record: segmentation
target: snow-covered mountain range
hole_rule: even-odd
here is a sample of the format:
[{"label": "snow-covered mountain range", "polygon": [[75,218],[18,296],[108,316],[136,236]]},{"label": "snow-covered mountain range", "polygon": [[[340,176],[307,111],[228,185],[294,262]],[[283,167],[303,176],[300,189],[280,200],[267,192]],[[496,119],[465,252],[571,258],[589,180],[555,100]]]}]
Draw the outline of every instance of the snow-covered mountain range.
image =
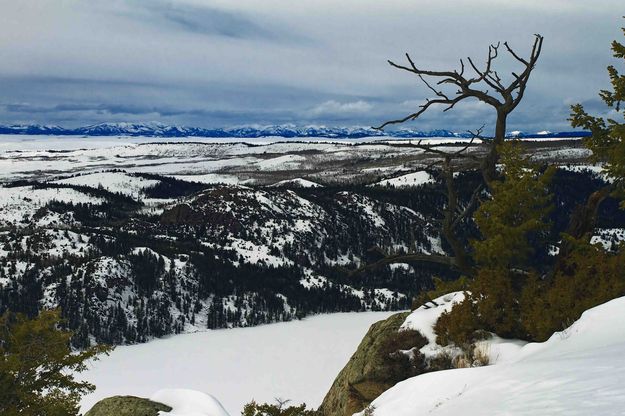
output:
[{"label": "snow-covered mountain range", "polygon": [[[291,138],[303,137],[346,138],[379,137],[418,138],[439,137],[452,137],[467,138],[472,136],[466,132],[460,133],[442,129],[426,131],[405,128],[394,130],[382,131],[369,127],[357,126],[351,127],[301,126],[289,125],[251,126],[224,128],[205,128],[170,125],[157,122],[136,123],[120,122],[118,123],[104,123],[74,128],[66,128],[56,125],[40,125],[36,124],[22,125],[0,125],[0,134],[33,135],[93,136],[131,136],[154,137],[221,137],[244,138],[277,137]],[[518,131],[510,132],[510,137],[532,138],[582,137],[587,136],[589,132],[553,132],[543,131],[536,133],[529,133]]]}]

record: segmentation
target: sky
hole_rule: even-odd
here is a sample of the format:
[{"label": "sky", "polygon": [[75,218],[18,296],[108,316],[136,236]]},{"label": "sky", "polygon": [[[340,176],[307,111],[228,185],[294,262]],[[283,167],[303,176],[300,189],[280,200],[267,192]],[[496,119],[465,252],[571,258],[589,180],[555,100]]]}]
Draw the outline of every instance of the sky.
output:
[{"label": "sky", "polygon": [[[431,94],[412,74],[389,67],[387,59],[402,62],[407,51],[419,67],[440,70],[459,69],[459,59],[470,56],[484,64],[489,44],[505,40],[521,55],[528,56],[535,32],[545,36],[543,52],[531,78],[523,102],[509,118],[509,131],[571,130],[567,120],[570,104],[580,102],[596,114],[604,112],[596,92],[609,85],[605,67],[612,62],[610,42],[615,39],[624,40],[620,28],[625,25],[623,0],[296,0],[0,0],[0,123],[41,123],[73,127],[104,122],[136,122],[151,121],[197,127],[224,127],[279,124],[342,126],[369,126],[413,112]],[[445,113],[436,107],[405,127],[421,130],[444,128],[459,131],[494,126],[494,109],[471,100]],[[501,75],[520,69],[502,53],[496,65]]]}]

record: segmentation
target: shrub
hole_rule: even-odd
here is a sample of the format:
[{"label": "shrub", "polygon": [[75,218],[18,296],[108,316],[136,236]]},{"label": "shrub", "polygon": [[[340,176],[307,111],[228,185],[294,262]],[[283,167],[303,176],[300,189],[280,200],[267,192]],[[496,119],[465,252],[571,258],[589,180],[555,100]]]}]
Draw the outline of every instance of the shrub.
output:
[{"label": "shrub", "polygon": [[310,410],[306,409],[306,405],[302,404],[298,406],[286,406],[289,401],[285,400],[276,399],[277,404],[259,404],[253,401],[245,405],[241,416],[322,416],[320,412],[316,410]]},{"label": "shrub", "polygon": [[[385,365],[386,373],[389,380],[399,380],[416,375],[423,371],[423,360],[420,359],[419,349],[427,344],[427,339],[421,335],[420,331],[412,330],[402,330],[393,333],[393,335],[385,338],[378,350],[378,354]],[[409,353],[404,352],[412,350]]]},{"label": "shrub", "polygon": [[479,328],[479,324],[476,318],[476,314],[475,307],[472,301],[467,297],[464,301],[455,304],[449,312],[443,312],[437,321],[434,326],[434,331],[437,337],[436,342],[440,345],[448,345],[453,343],[460,347],[469,345],[475,341],[474,335]]},{"label": "shrub", "polygon": [[382,343],[379,351],[382,356],[386,356],[401,350],[409,350],[413,348],[420,348],[427,344],[427,340],[418,330],[407,329],[409,330],[400,330],[393,333],[392,335],[385,338]]},{"label": "shrub", "polygon": [[455,368],[454,363],[454,358],[448,351],[444,351],[431,358],[427,360],[427,367],[429,371],[439,371],[451,369]]}]

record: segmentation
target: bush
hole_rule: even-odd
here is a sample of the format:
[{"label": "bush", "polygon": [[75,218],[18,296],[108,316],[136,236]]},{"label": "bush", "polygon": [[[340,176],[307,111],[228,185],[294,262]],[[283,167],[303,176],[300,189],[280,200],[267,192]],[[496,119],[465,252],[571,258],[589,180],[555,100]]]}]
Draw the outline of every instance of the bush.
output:
[{"label": "bush", "polygon": [[306,405],[302,404],[298,406],[286,406],[289,401],[276,399],[277,404],[259,404],[253,401],[245,405],[241,416],[322,416],[321,413],[315,410],[310,410],[306,409]]},{"label": "bush", "polygon": [[545,341],[555,332],[563,330],[579,318],[584,311],[620,296],[625,296],[625,248],[614,252],[607,251],[599,245],[594,245],[582,240],[567,239],[574,247],[566,258],[560,259],[560,263],[553,276],[541,278],[533,272],[524,277],[517,290],[514,284],[514,279],[507,270],[496,271],[482,270],[470,286],[475,295],[471,294],[462,302],[453,307],[450,312],[442,314],[434,327],[438,344],[443,345],[454,344],[465,350],[482,337],[480,330],[493,332],[503,337],[511,337],[540,342]]},{"label": "bush", "polygon": [[445,345],[454,344],[460,347],[467,346],[475,341],[474,335],[480,327],[476,317],[475,306],[468,296],[464,301],[455,304],[449,312],[443,312],[437,321],[434,326],[434,331],[437,337],[436,342],[440,345]]},{"label": "bush", "polygon": [[[427,344],[427,340],[419,331],[413,330],[403,330],[395,332],[392,336],[385,338],[378,351],[381,359],[386,365],[385,370],[389,380],[402,380],[408,377],[415,376],[423,371],[423,360],[420,359],[418,350],[422,347]],[[404,352],[413,350],[409,353]]]}]

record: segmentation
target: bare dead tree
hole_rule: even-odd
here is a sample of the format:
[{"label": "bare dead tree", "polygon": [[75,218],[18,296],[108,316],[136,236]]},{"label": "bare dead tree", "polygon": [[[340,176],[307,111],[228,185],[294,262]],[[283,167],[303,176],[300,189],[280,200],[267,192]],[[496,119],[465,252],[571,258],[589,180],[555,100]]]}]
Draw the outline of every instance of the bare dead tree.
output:
[{"label": "bare dead tree", "polygon": [[[542,49],[543,36],[536,34],[529,57],[524,59],[512,49],[506,41],[502,44],[515,61],[521,64],[521,71],[511,73],[511,81],[505,84],[503,79],[494,68],[494,63],[499,54],[500,44],[490,45],[488,49],[488,55],[484,68],[479,68],[472,58],[460,59],[460,70],[442,71],[425,70],[417,67],[410,55],[406,53],[407,65],[401,65],[389,60],[390,66],[415,74],[434,95],[419,106],[418,110],[402,118],[388,121],[375,128],[381,130],[389,126],[416,120],[429,109],[436,106],[444,106],[443,112],[451,110],[460,102],[470,99],[476,99],[494,108],[496,113],[494,137],[487,139],[482,135],[483,127],[471,134],[472,138],[467,145],[457,151],[447,152],[439,145],[425,143],[421,140],[412,145],[439,158],[430,167],[440,163],[446,190],[447,203],[443,210],[443,219],[441,223],[441,234],[451,248],[453,256],[434,254],[414,253],[386,256],[374,263],[363,266],[351,273],[357,273],[378,268],[391,263],[431,263],[443,265],[469,276],[473,276],[473,265],[465,243],[458,236],[456,229],[474,210],[484,189],[489,188],[492,181],[497,178],[496,164],[499,158],[498,147],[504,141],[508,116],[522,101],[530,76],[537,63]],[[472,158],[481,171],[483,182],[476,187],[468,203],[464,206],[460,206],[453,179],[455,170],[454,161],[463,158]],[[479,158],[467,151],[476,139],[489,147],[485,155]]]},{"label": "bare dead tree", "polygon": [[[463,59],[460,60],[460,70],[444,71],[436,71],[419,69],[407,52],[406,56],[408,65],[401,65],[389,60],[388,63],[394,67],[415,74],[434,95],[434,98],[429,98],[421,105],[417,111],[402,118],[388,121],[375,128],[382,129],[388,126],[416,120],[431,107],[440,105],[445,106],[444,112],[451,110],[460,102],[469,99],[476,99],[494,108],[496,112],[496,119],[495,130],[490,153],[483,159],[482,170],[485,182],[490,183],[496,176],[495,166],[498,158],[496,147],[504,141],[508,116],[519,104],[522,100],[531,74],[539,58],[544,38],[536,33],[529,58],[523,58],[512,49],[507,42],[503,44],[507,52],[522,65],[522,72],[512,72],[512,81],[505,85],[503,80],[493,65],[499,54],[500,44],[490,45],[485,66],[482,70],[477,66],[472,58],[467,57],[468,67]],[[472,73],[472,77],[464,74],[468,70]],[[490,93],[489,88],[495,93]]]}]

